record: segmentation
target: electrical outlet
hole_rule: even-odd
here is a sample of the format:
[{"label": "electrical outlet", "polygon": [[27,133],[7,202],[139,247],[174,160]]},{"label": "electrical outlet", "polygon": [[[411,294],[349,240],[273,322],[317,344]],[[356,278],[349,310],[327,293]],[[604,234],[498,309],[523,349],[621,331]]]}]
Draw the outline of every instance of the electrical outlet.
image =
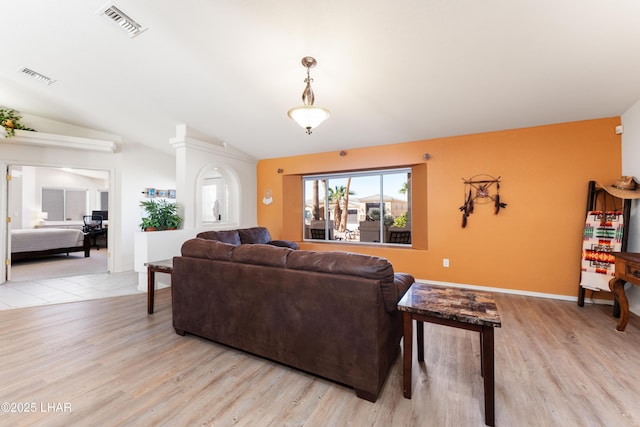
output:
[{"label": "electrical outlet", "polygon": [[449,259],[445,258],[443,260],[443,267],[448,268],[450,264],[449,263]]}]

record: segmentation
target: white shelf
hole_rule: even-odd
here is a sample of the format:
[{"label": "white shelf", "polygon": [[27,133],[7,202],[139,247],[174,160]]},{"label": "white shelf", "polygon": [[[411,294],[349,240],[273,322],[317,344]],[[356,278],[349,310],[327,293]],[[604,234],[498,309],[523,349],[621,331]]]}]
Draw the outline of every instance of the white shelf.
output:
[{"label": "white shelf", "polygon": [[[104,152],[113,153],[116,151],[116,144],[112,141],[72,136],[53,134],[48,133],[19,130],[15,130],[15,137],[6,138],[3,132],[0,133],[1,144],[16,144],[65,148],[70,148],[83,150]],[[2,127],[0,130],[4,130]]]}]

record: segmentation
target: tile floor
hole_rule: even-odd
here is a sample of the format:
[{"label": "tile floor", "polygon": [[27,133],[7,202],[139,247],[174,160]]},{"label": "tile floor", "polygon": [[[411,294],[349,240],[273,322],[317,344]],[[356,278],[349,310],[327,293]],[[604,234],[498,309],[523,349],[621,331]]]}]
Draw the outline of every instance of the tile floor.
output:
[{"label": "tile floor", "polygon": [[10,281],[0,285],[0,310],[61,303],[141,293],[137,288],[138,280],[138,274],[134,271],[118,273],[105,273],[46,279],[23,281]]}]

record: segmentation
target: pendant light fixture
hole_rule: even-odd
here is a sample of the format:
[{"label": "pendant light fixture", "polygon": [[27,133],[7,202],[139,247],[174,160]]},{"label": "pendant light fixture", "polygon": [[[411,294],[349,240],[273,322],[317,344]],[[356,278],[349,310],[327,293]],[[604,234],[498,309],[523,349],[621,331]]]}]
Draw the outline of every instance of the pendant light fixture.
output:
[{"label": "pendant light fixture", "polygon": [[310,76],[310,68],[316,67],[317,61],[312,57],[303,57],[301,62],[303,66],[307,68],[307,76],[305,80],[306,86],[302,95],[303,105],[298,107],[291,108],[288,112],[288,116],[296,122],[302,127],[306,129],[306,134],[311,134],[313,129],[319,125],[331,115],[328,109],[314,106],[314,94],[310,84],[313,80]]}]

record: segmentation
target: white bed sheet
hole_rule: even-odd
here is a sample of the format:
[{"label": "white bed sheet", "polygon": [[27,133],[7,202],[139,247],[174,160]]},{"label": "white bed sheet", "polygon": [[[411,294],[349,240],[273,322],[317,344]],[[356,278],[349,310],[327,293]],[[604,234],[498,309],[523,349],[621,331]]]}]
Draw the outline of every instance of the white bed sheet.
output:
[{"label": "white bed sheet", "polygon": [[38,251],[61,248],[74,247],[83,246],[84,238],[84,234],[81,230],[50,228],[40,228],[36,229],[20,229],[11,231],[11,253]]}]

